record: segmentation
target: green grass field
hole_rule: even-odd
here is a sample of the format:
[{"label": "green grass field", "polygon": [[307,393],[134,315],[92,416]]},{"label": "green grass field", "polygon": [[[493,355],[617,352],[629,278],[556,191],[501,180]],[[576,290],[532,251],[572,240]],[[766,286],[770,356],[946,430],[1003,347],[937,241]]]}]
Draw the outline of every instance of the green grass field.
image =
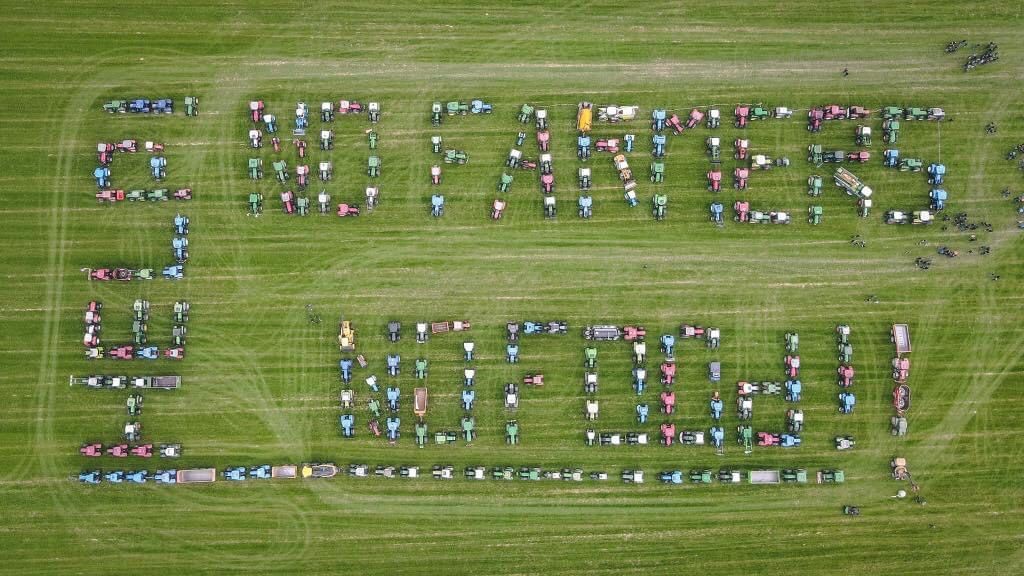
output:
[{"label": "green grass field", "polygon": [[[1021,471],[1022,250],[1014,205],[999,192],[1024,193],[1024,178],[1004,153],[1024,139],[1021,3],[872,2],[833,6],[800,1],[780,4],[578,3],[428,8],[414,2],[258,9],[244,3],[119,6],[98,3],[4,4],[0,21],[0,118],[2,281],[0,371],[0,573],[291,572],[590,574],[656,573],[675,568],[701,574],[1019,573],[1024,569]],[[148,393],[142,421],[148,441],[184,444],[180,468],[316,461],[401,465],[499,465],[647,470],[648,484],[350,480],[83,487],[68,478],[95,463],[75,453],[82,441],[114,442],[124,422],[124,394],[67,387],[69,373],[180,373],[186,382],[177,393]],[[589,323],[644,324],[652,335],[676,331],[681,322],[719,326],[724,340],[718,354],[681,341],[678,428],[708,428],[706,362],[721,359],[729,444],[721,458],[710,448],[584,447],[581,327]],[[312,165],[320,100],[380,100],[381,204],[357,219],[282,216],[265,148],[268,177],[255,186],[246,177],[247,101],[262,97],[281,123],[289,165],[298,160],[288,138],[295,101],[310,103]],[[852,200],[827,183],[822,226],[806,224],[806,177],[817,170],[803,158],[810,142],[852,151],[854,122],[827,123],[819,136],[808,135],[802,114],[734,129],[730,112],[738,101],[807,108],[830,103],[944,107],[952,121],[903,123],[900,152],[948,165],[949,209],[994,225],[974,242],[954,229],[884,226],[885,209],[923,209],[929,188],[924,175],[884,170],[878,161],[851,168],[876,190],[872,217],[857,219]],[[753,176],[744,194],[731,189],[731,145],[725,146],[723,203],[745,198],[758,208],[791,211],[789,227],[713,226],[707,219],[705,128],[669,139],[666,183],[670,217],[657,223],[650,216],[648,115],[655,106],[684,112],[712,104],[723,109],[722,142],[747,134],[754,152],[792,158],[793,166]],[[402,353],[403,437],[396,446],[368,437],[360,408],[356,440],[338,437],[336,320],[353,319],[362,352],[383,381],[385,352]],[[799,450],[757,449],[747,457],[734,443],[735,380],[781,380],[785,331],[800,331],[807,428]],[[581,100],[641,105],[642,118],[627,127],[595,124],[595,136],[638,135],[631,161],[640,181],[641,207],[626,208],[607,155],[593,156],[595,217],[585,222],[575,216],[575,104]],[[157,140],[167,144],[168,187],[193,187],[190,204],[98,206],[93,197],[96,141]],[[477,348],[477,442],[415,448],[411,422],[412,361],[422,355],[430,359],[431,430],[458,429],[462,363],[459,334],[413,343],[415,321],[469,318]],[[188,356],[181,364],[81,360],[81,308],[92,298],[105,303],[104,343],[129,339],[131,301],[144,297],[154,303],[151,338],[166,343],[173,300],[192,302]],[[487,216],[505,156],[520,128],[514,113],[526,100],[549,109],[560,215],[555,222],[542,219],[536,175],[518,171],[504,220],[494,223]],[[662,486],[653,477],[664,468],[844,468],[848,481],[840,486]],[[186,280],[120,285],[89,283],[79,269],[103,265],[164,266],[176,209],[193,220]],[[601,430],[634,430],[629,348],[621,342],[600,347]],[[336,200],[361,200],[366,153],[364,117],[336,119],[335,179],[327,188]],[[889,324],[912,326],[910,436],[890,437]],[[854,327],[857,412],[836,414],[834,325]],[[446,216],[429,217],[429,135],[470,153],[469,165],[445,168]],[[520,446],[504,445],[501,386],[529,371],[544,371],[548,386],[523,391]],[[504,363],[504,322],[556,318],[570,322],[569,336],[523,339],[520,365]],[[180,111],[166,117],[108,116],[99,107],[112,97],[174,97]],[[438,130],[429,124],[430,102],[480,98],[494,103],[494,115],[447,118]],[[999,42],[1002,60],[965,75],[959,67],[970,50],[944,55],[946,41]],[[906,456],[928,505],[889,499],[901,485],[889,479],[888,459]],[[112,168],[116,188],[152,188],[143,154],[117,156]],[[786,403],[780,398],[756,398],[754,430],[783,430]],[[254,189],[267,195],[264,217],[246,217],[244,197]],[[398,347],[385,342],[386,320],[399,318],[407,329]],[[658,427],[656,363],[652,363],[650,434]],[[858,438],[855,451],[837,453],[830,442],[840,432]],[[183,96],[201,97],[201,116],[184,118]],[[357,370],[354,385],[362,404],[368,370]],[[320,326],[306,322],[307,302],[324,316]],[[934,254],[941,244],[962,251],[954,260]],[[842,504],[861,505],[858,519],[840,515]],[[935,259],[929,272],[913,267],[918,255]],[[876,114],[874,155],[884,149]],[[857,233],[869,242],[862,250],[848,242]],[[530,126],[524,152],[536,158]]]}]

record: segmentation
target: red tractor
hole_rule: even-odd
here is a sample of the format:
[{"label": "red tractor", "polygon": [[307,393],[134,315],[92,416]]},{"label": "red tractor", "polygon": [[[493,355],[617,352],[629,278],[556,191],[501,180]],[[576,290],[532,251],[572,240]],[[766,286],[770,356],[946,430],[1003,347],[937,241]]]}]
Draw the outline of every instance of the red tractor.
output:
[{"label": "red tractor", "polygon": [[642,326],[625,326],[623,329],[625,341],[634,341],[638,340],[642,341],[646,336],[646,329]]},{"label": "red tractor", "polygon": [[714,192],[720,191],[722,174],[719,166],[715,165],[707,174],[708,186],[708,190]]},{"label": "red tractor", "polygon": [[737,139],[734,143],[735,151],[734,155],[735,159],[744,160],[748,158],[749,140],[747,139]]},{"label": "red tractor", "polygon": [[660,397],[661,403],[661,412],[665,414],[670,414],[674,413],[675,405],[676,401],[675,392],[666,391],[661,393]]},{"label": "red tractor", "polygon": [[661,435],[661,443],[666,446],[671,446],[674,440],[675,434],[675,425],[667,422],[660,425],[660,429]]},{"label": "red tractor", "polygon": [[735,127],[740,128],[745,128],[748,123],[750,114],[750,110],[749,106],[739,106],[734,110],[735,118]]},{"label": "red tractor", "polygon": [[673,362],[665,362],[660,365],[661,375],[661,384],[668,386],[672,386],[674,383],[676,372],[676,364]]},{"label": "red tractor", "polygon": [[496,198],[492,203],[492,207],[491,216],[492,220],[500,220],[502,216],[507,204],[506,202]]},{"label": "red tractor", "polygon": [[843,365],[838,368],[838,384],[842,387],[847,388],[853,385],[855,371],[853,367],[848,365]]},{"label": "red tractor", "polygon": [[548,130],[537,132],[536,137],[537,142],[540,150],[547,153],[549,146],[549,142],[550,136]]},{"label": "red tractor", "polygon": [[667,125],[677,134],[681,134],[684,130],[684,127],[680,119],[677,114],[672,114],[666,121]]},{"label": "red tractor", "polygon": [[97,143],[97,150],[98,162],[103,166],[108,166],[111,162],[113,158],[113,153],[116,149],[115,145],[111,143]]},{"label": "red tractor", "polygon": [[870,115],[871,111],[870,110],[860,106],[849,106],[847,117],[851,119],[861,119],[866,118]]},{"label": "red tractor", "polygon": [[827,105],[823,108],[824,120],[843,120],[848,118],[848,109],[842,106],[831,104],[833,105]]},{"label": "red tractor", "polygon": [[738,167],[734,169],[734,189],[744,190],[747,189],[749,169],[747,168]]},{"label": "red tractor", "polygon": [[812,132],[820,132],[824,115],[824,111],[820,108],[812,108],[808,113],[808,130]]},{"label": "red tractor", "polygon": [[130,449],[130,453],[132,456],[144,458],[148,458],[152,457],[153,449],[153,444],[145,444],[141,445],[138,445]]},{"label": "red tractor", "polygon": [[749,222],[749,203],[745,201],[738,201],[734,203],[735,219],[736,221],[744,223]]},{"label": "red tractor", "polygon": [[905,383],[909,375],[910,361],[908,358],[895,357],[892,362],[893,370],[892,374],[894,381],[899,384]]},{"label": "red tractor", "polygon": [[849,162],[854,162],[865,163],[870,160],[870,151],[855,151],[847,154],[845,159]]},{"label": "red tractor", "polygon": [[134,349],[132,345],[123,345],[114,348],[108,351],[108,357],[112,359],[125,360],[130,360],[134,358]]},{"label": "red tractor", "polygon": [[688,120],[685,126],[686,129],[693,129],[702,121],[704,117],[704,113],[698,109],[694,108],[690,112]]}]

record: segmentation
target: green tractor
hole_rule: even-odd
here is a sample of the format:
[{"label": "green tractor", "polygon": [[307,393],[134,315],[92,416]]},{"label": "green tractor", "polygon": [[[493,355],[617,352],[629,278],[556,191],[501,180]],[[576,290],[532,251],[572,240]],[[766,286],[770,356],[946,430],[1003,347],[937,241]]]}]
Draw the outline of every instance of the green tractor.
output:
[{"label": "green tractor", "polygon": [[542,476],[541,469],[538,467],[534,467],[530,468],[526,467],[522,467],[519,471],[519,480],[527,480],[536,481],[540,480]]},{"label": "green tractor", "polygon": [[900,123],[897,117],[883,121],[883,139],[886,144],[897,144],[900,127]]},{"label": "green tractor", "polygon": [[818,472],[817,475],[817,481],[819,484],[826,483],[844,483],[845,479],[845,475],[843,470],[826,469]]},{"label": "green tractor", "polygon": [[516,470],[512,467],[494,467],[491,472],[492,478],[496,480],[514,480],[516,475]]},{"label": "green tractor", "polygon": [[799,350],[799,334],[795,332],[787,332],[785,335],[785,339],[786,351],[788,355],[797,354]]},{"label": "green tractor", "polygon": [[309,198],[303,194],[296,199],[296,206],[297,214],[301,216],[307,216],[309,212]]},{"label": "green tractor", "polygon": [[375,155],[371,155],[368,159],[367,170],[367,175],[371,177],[378,177],[380,174],[381,165],[381,161],[379,157]]},{"label": "green tractor", "polygon": [[109,113],[127,113],[127,108],[128,102],[124,100],[111,100],[113,101],[106,102],[103,106],[103,110]]},{"label": "green tractor", "polygon": [[899,171],[906,172],[906,171],[915,172],[921,172],[923,165],[923,160],[916,158],[905,158],[900,161]]},{"label": "green tractor", "polygon": [[186,96],[185,99],[186,117],[193,117],[198,115],[199,100],[198,97],[192,96]]},{"label": "green tractor", "polygon": [[904,111],[904,120],[910,121],[917,120],[926,120],[928,117],[928,110],[923,108],[918,108],[909,108]]},{"label": "green tractor", "polygon": [[258,216],[262,214],[263,208],[263,194],[256,192],[250,193],[248,198],[249,210],[249,215]]},{"label": "green tractor", "polygon": [[376,131],[371,129],[367,131],[369,149],[374,151],[377,147],[378,139],[378,135]]},{"label": "green tractor", "polygon": [[263,166],[262,159],[258,158],[248,158],[248,170],[250,179],[255,180],[260,180],[263,176]]},{"label": "green tractor", "polygon": [[452,149],[445,150],[444,161],[445,163],[454,164],[466,164],[468,161],[468,155],[465,151]]},{"label": "green tractor", "polygon": [[129,416],[136,416],[141,415],[143,403],[143,397],[139,394],[133,394],[127,397],[126,404],[127,412]]},{"label": "green tractor", "polygon": [[651,173],[650,177],[652,182],[656,183],[660,183],[664,181],[664,172],[665,168],[664,163],[660,161],[656,161],[651,163],[650,167]]},{"label": "green tractor", "polygon": [[750,115],[750,120],[760,120],[767,119],[771,117],[771,112],[767,109],[760,106],[756,106],[751,110]]},{"label": "green tractor", "polygon": [[695,469],[689,471],[689,479],[691,483],[698,484],[712,484],[712,473],[710,469]]},{"label": "green tractor", "polygon": [[821,144],[813,144],[808,146],[808,161],[816,165],[822,164],[823,160],[823,150]]},{"label": "green tractor", "polygon": [[518,444],[519,440],[519,428],[517,420],[509,420],[506,425],[506,443],[512,445]]},{"label": "green tractor", "polygon": [[419,422],[415,424],[415,442],[418,447],[423,448],[426,444],[428,440],[428,430],[427,426],[425,422]]},{"label": "green tractor", "polygon": [[808,195],[813,197],[817,197],[821,195],[823,186],[823,178],[819,175],[813,175],[808,178]]},{"label": "green tractor", "polygon": [[499,192],[508,192],[513,181],[513,176],[506,173],[503,173],[500,178],[498,185]]},{"label": "green tractor", "polygon": [[443,110],[441,102],[433,102],[431,110],[431,119],[432,125],[436,127],[440,125],[442,121],[442,112]]},{"label": "green tractor", "polygon": [[841,343],[837,345],[838,361],[844,364],[850,364],[852,361],[853,349],[852,344],[848,343]]},{"label": "green tractor", "polygon": [[457,101],[451,101],[446,104],[446,109],[447,115],[451,116],[458,115],[467,115],[469,112],[469,104]]},{"label": "green tractor", "polygon": [[663,194],[656,194],[653,198],[653,214],[656,220],[660,221],[665,219],[667,212],[667,195]]},{"label": "green tractor", "polygon": [[272,165],[274,170],[278,181],[283,184],[289,179],[289,174],[287,170],[287,163],[283,160],[279,160],[272,163]]},{"label": "green tractor", "polygon": [[592,369],[596,367],[596,364],[598,352],[596,347],[586,347],[584,351],[585,363],[584,361],[585,368]]},{"label": "green tractor", "polygon": [[375,398],[370,398],[367,403],[367,407],[369,411],[375,418],[379,418],[381,414],[380,411],[380,404],[379,400]]},{"label": "green tractor", "polygon": [[439,445],[452,444],[457,441],[457,434],[453,431],[439,431],[435,433],[434,438],[435,443]]},{"label": "green tractor", "polygon": [[468,416],[463,417],[461,423],[463,432],[464,440],[467,442],[471,442],[475,437],[475,418]]},{"label": "green tractor", "polygon": [[518,120],[522,123],[528,123],[531,119],[534,113],[534,107],[528,104],[523,104],[520,111],[518,116]]},{"label": "green tractor", "polygon": [[892,119],[896,119],[901,118],[904,112],[903,108],[892,106],[883,108],[882,113],[883,119],[887,120]]},{"label": "green tractor", "polygon": [[749,425],[742,425],[737,428],[737,442],[744,446],[744,453],[749,455],[752,451],[753,435],[752,427]]},{"label": "green tractor", "polygon": [[806,469],[802,468],[798,468],[796,469],[783,469],[781,475],[782,481],[788,483],[807,483],[808,478]]},{"label": "green tractor", "polygon": [[823,214],[823,207],[819,205],[813,205],[808,208],[808,222],[813,225],[818,225],[821,223]]}]

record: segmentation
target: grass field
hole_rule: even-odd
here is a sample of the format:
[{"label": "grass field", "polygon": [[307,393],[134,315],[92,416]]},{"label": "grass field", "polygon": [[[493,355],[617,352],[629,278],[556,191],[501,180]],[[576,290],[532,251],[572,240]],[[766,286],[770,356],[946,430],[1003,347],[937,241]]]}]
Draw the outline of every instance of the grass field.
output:
[{"label": "grass field", "polygon": [[[0,573],[289,572],[592,574],[664,572],[672,567],[703,574],[876,572],[1017,574],[1024,570],[1024,520],[1021,509],[1022,249],[1013,206],[999,190],[1024,193],[1024,180],[1005,150],[1024,140],[1021,3],[866,2],[855,5],[714,3],[705,5],[594,3],[427,7],[404,1],[381,7],[164,3],[139,9],[89,2],[52,3],[47,7],[7,2],[0,13],[0,176],[3,253],[0,370]],[[720,199],[793,212],[790,227],[713,226],[707,220],[705,128],[668,140],[669,218],[657,223],[649,215],[649,126],[635,122],[639,145],[629,158],[640,178],[641,207],[625,207],[607,156],[594,155],[595,217],[586,223],[575,217],[574,112],[579,100],[675,109],[754,102],[805,109],[825,103],[944,106],[952,122],[903,124],[901,152],[948,165],[949,209],[995,226],[975,243],[953,229],[884,226],[883,210],[924,208],[929,187],[923,175],[884,171],[878,162],[853,168],[877,191],[872,217],[857,219],[851,199],[827,186],[824,225],[806,225],[806,144],[853,149],[853,122],[829,123],[818,137],[808,135],[802,118],[755,123],[746,131],[755,152],[791,157],[793,166],[754,176],[743,195],[725,185]],[[691,342],[681,343],[678,428],[708,428],[706,361],[722,360],[727,432],[735,429],[733,381],[782,378],[783,332],[801,333],[807,428],[801,449],[743,454],[731,440],[722,458],[708,448],[589,448],[583,445],[582,325],[643,323],[654,336],[690,322],[721,327],[724,345],[716,355]],[[82,487],[68,478],[91,463],[74,452],[83,440],[112,442],[124,422],[123,394],[67,388],[67,376],[94,372],[181,373],[183,390],[147,396],[143,421],[148,440],[182,442],[181,468],[322,460],[381,464],[582,467],[588,470],[792,467],[845,469],[842,486],[631,486],[618,483],[359,481],[217,483],[209,486]],[[357,219],[284,217],[270,177],[254,187],[268,197],[263,218],[246,217],[246,102],[262,97],[288,133],[296,100],[380,100],[381,206]],[[362,409],[356,440],[338,438],[336,319],[352,318],[374,371],[383,377],[383,354],[396,348],[403,356],[403,436],[397,447],[367,436]],[[92,298],[105,303],[105,342],[129,338],[128,306],[142,296],[154,303],[151,335],[162,343],[170,329],[170,303],[183,297],[192,303],[188,358],[180,364],[90,364],[81,358],[79,310]],[[167,143],[168,187],[191,186],[196,198],[188,204],[98,206],[94,200],[95,142],[133,138]],[[417,347],[410,331],[415,321],[470,318],[478,355],[478,442],[416,449],[411,424],[412,360],[430,358],[431,430],[458,428],[462,338],[448,334]],[[544,221],[535,175],[518,172],[504,220],[491,223],[486,214],[525,100],[549,109],[560,216]],[[122,285],[88,283],[78,269],[97,265],[164,266],[175,209],[192,217],[191,258],[185,281]],[[600,347],[600,430],[633,430],[629,348],[621,343]],[[889,324],[911,324],[914,402],[907,439],[890,437]],[[334,200],[358,200],[365,184],[365,118],[336,120]],[[98,109],[115,97],[173,97],[179,106],[187,93],[203,100],[199,118],[108,116]],[[836,415],[832,331],[837,323],[853,325],[856,413]],[[470,164],[445,169],[446,216],[429,218],[429,135],[470,153]],[[522,445],[504,446],[501,385],[529,371],[544,371],[548,386],[524,391],[520,410]],[[571,335],[523,340],[520,365],[504,364],[504,323],[535,318],[568,320]],[[959,38],[999,43],[1002,60],[966,75],[942,46]],[[429,126],[430,102],[479,97],[494,103],[494,115],[447,118],[439,130]],[[892,455],[906,455],[928,505],[889,499],[899,486],[887,476]],[[114,160],[116,188],[152,187],[139,154]],[[782,430],[785,404],[780,398],[757,398],[754,430]],[[407,327],[400,346],[386,345],[385,322],[396,317]],[[855,451],[836,453],[830,439],[841,432],[858,438]],[[656,381],[643,396],[652,407],[649,433],[659,424]],[[718,134],[727,144],[741,135],[726,117]],[[324,315],[319,327],[306,322],[306,302]],[[962,251],[951,261],[934,254],[940,244]],[[917,255],[936,259],[927,273],[913,267]],[[848,502],[863,507],[858,519],[839,514]],[[624,130],[596,124],[596,136],[616,136]],[[882,151],[880,120],[873,116],[876,155]],[[864,250],[848,244],[856,233],[868,240]],[[990,245],[989,256],[966,253]],[[280,156],[297,161],[290,144]]]}]

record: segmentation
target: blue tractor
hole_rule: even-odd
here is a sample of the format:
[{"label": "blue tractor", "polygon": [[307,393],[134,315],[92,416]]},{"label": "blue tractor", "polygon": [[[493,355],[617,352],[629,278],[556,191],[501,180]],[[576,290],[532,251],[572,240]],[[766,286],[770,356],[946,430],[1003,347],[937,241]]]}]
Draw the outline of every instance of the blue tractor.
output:
[{"label": "blue tractor", "polygon": [[900,164],[900,153],[898,149],[886,149],[883,153],[883,164],[885,167],[898,168]]},{"label": "blue tractor", "polygon": [[126,477],[126,472],[122,470],[118,470],[112,471],[104,475],[104,479],[108,482],[118,484],[124,482]]},{"label": "blue tractor", "polygon": [[472,411],[475,400],[475,391],[471,389],[464,389],[462,393],[462,401],[463,409],[467,411]]},{"label": "blue tractor", "polygon": [[518,344],[510,343],[506,345],[506,359],[509,364],[513,364],[518,363],[519,359],[519,348]]},{"label": "blue tractor", "polygon": [[168,266],[163,268],[162,273],[163,277],[167,279],[177,280],[183,278],[183,274],[184,266],[179,264]]},{"label": "blue tractor", "polygon": [[227,480],[232,481],[243,481],[247,479],[247,469],[243,466],[238,466],[234,467],[229,467],[222,472],[222,476]]},{"label": "blue tractor", "polygon": [[390,443],[395,443],[400,436],[400,418],[396,416],[387,418],[386,423],[387,438]]},{"label": "blue tractor", "polygon": [[785,395],[787,401],[792,402],[798,402],[801,400],[802,384],[800,380],[795,379],[793,380],[787,380],[785,383],[786,394]]},{"label": "blue tractor", "polygon": [[801,438],[799,435],[787,434],[782,434],[780,440],[780,446],[784,448],[799,447],[801,444]]},{"label": "blue tractor", "polygon": [[718,421],[721,419],[722,413],[724,407],[724,403],[717,392],[715,392],[712,397],[710,401],[710,414],[713,420]]},{"label": "blue tractor", "polygon": [[590,154],[591,138],[587,135],[579,135],[577,141],[577,155],[580,160],[589,160]]},{"label": "blue tractor", "polygon": [[638,423],[643,424],[647,422],[649,411],[649,406],[645,403],[637,404],[635,408]]},{"label": "blue tractor", "polygon": [[151,360],[155,360],[159,358],[159,348],[156,346],[148,346],[136,350],[136,358],[143,359]]},{"label": "blue tractor", "polygon": [[659,158],[664,157],[665,153],[666,136],[662,134],[655,134],[652,138],[652,144],[653,148],[652,153],[654,157]]},{"label": "blue tractor", "polygon": [[270,479],[272,470],[270,464],[264,464],[250,468],[249,473],[249,477],[253,479]]},{"label": "blue tractor", "polygon": [[386,399],[389,411],[396,412],[399,410],[400,400],[400,390],[396,387],[388,387],[386,390]]},{"label": "blue tractor", "polygon": [[276,116],[272,114],[264,114],[262,118],[268,133],[272,134],[277,132]]},{"label": "blue tractor", "polygon": [[396,377],[400,374],[400,363],[401,359],[399,354],[388,354],[386,358],[387,370],[389,376]]},{"label": "blue tractor", "polygon": [[642,395],[646,385],[646,369],[641,367],[635,367],[632,372],[634,381],[634,389],[637,395]]},{"label": "blue tractor", "polygon": [[929,165],[927,172],[929,177],[928,182],[929,184],[938,185],[942,185],[944,182],[944,178],[946,171],[945,165],[940,163],[934,163]]},{"label": "blue tractor", "polygon": [[175,236],[172,240],[172,250],[176,260],[180,265],[188,261],[188,252],[187,248],[188,244],[188,239],[183,236]]},{"label": "blue tractor", "polygon": [[589,219],[592,215],[592,208],[593,200],[590,195],[580,195],[578,198],[578,216],[584,219]]},{"label": "blue tractor", "polygon": [[339,362],[339,366],[340,374],[341,378],[344,383],[350,383],[352,376],[352,369],[353,361],[350,359],[341,359]]},{"label": "blue tractor", "polygon": [[712,444],[716,449],[717,452],[721,453],[724,449],[724,428],[720,426],[716,426],[709,429],[709,434]]},{"label": "blue tractor", "polygon": [[354,435],[354,416],[351,414],[344,414],[340,416],[339,420],[342,436],[345,438],[352,438]]},{"label": "blue tractor", "polygon": [[660,339],[661,349],[669,359],[674,356],[675,336],[668,334],[663,334]]},{"label": "blue tractor", "polygon": [[98,188],[103,189],[110,187],[110,168],[101,165],[94,170],[94,176]]},{"label": "blue tractor", "polygon": [[188,217],[180,214],[176,214],[173,222],[175,233],[179,235],[187,235],[189,232],[189,227],[190,221]]},{"label": "blue tractor", "polygon": [[631,134],[626,134],[623,139],[624,141],[624,151],[628,153],[633,151],[633,147],[635,139],[635,135]]},{"label": "blue tractor", "polygon": [[149,113],[151,110],[151,102],[147,99],[137,99],[129,101],[128,109],[130,113]]},{"label": "blue tractor", "polygon": [[929,194],[931,210],[938,211],[944,210],[947,197],[947,192],[943,189],[932,189]]},{"label": "blue tractor", "polygon": [[474,114],[488,114],[492,113],[493,109],[492,104],[491,104],[478,99],[471,101],[470,106],[470,112]]},{"label": "blue tractor", "polygon": [[654,109],[652,112],[652,130],[657,132],[661,132],[665,128],[666,114],[666,109]]},{"label": "blue tractor", "polygon": [[166,176],[166,166],[167,162],[165,157],[161,156],[158,156],[150,158],[150,165],[152,177],[157,181],[163,180]]},{"label": "blue tractor", "polygon": [[156,483],[161,484],[176,484],[176,477],[177,475],[176,470],[158,470],[153,477]]},{"label": "blue tractor", "polygon": [[92,471],[84,471],[79,474],[78,477],[79,482],[89,484],[101,484],[101,474],[99,470],[94,470]]},{"label": "blue tractor", "polygon": [[444,212],[445,204],[445,199],[443,195],[438,194],[434,194],[431,199],[431,215],[435,217],[439,217],[443,216]]},{"label": "blue tractor", "polygon": [[710,220],[720,227],[724,225],[723,213],[724,207],[722,203],[717,202],[710,204]]},{"label": "blue tractor", "polygon": [[660,481],[667,484],[682,484],[684,481],[683,472],[680,470],[673,470],[671,471],[664,471],[659,474]]},{"label": "blue tractor", "polygon": [[155,113],[173,114],[173,110],[174,106],[173,99],[159,99],[152,102],[151,111]]},{"label": "blue tractor", "polygon": [[849,414],[853,412],[856,401],[855,397],[853,393],[844,391],[838,395],[839,405],[839,412],[843,414]]},{"label": "blue tractor", "polygon": [[142,484],[146,482],[148,477],[148,471],[146,470],[129,471],[125,476],[125,480],[131,483]]}]

